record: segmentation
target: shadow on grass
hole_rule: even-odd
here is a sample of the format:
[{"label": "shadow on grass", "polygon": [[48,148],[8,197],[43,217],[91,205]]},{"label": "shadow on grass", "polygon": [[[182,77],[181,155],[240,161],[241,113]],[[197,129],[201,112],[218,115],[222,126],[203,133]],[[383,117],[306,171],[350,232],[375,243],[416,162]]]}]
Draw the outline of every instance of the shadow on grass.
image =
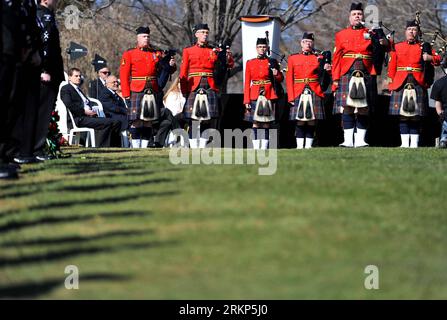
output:
[{"label": "shadow on grass", "polygon": [[120,149],[119,148],[115,149],[97,149],[91,148],[89,149],[85,149],[81,150],[78,152],[71,152],[71,154],[81,155],[82,154],[100,154],[119,153],[138,152],[139,152],[140,149],[128,149],[124,148]]},{"label": "shadow on grass", "polygon": [[6,248],[11,247],[40,246],[49,245],[72,244],[86,243],[116,237],[130,237],[135,236],[152,234],[154,230],[143,230],[120,230],[108,232],[103,233],[89,236],[72,236],[66,237],[44,238],[39,238],[30,240],[20,241],[10,241],[2,243],[1,246]]},{"label": "shadow on grass", "polygon": [[[50,293],[53,290],[59,288],[65,288],[64,286],[65,278],[54,278],[39,282],[27,282],[19,284],[10,285],[6,286],[0,286],[0,299],[16,298],[34,298],[44,294]],[[127,276],[109,273],[91,273],[93,274],[82,275],[81,273],[79,279],[80,283],[86,282],[103,281],[127,281],[131,279],[131,277]]]},{"label": "shadow on grass", "polygon": [[104,213],[88,215],[79,215],[62,217],[58,216],[49,216],[40,218],[35,220],[27,221],[11,221],[3,225],[0,225],[0,232],[5,233],[11,231],[17,231],[26,228],[37,226],[58,224],[62,223],[77,222],[89,220],[97,218],[119,218],[138,217],[142,217],[149,216],[153,213],[141,211],[126,211],[128,212]]},{"label": "shadow on grass", "polygon": [[46,263],[74,257],[108,253],[115,253],[128,250],[138,250],[155,248],[177,244],[177,241],[147,241],[149,242],[134,243],[130,243],[118,245],[114,245],[113,247],[104,247],[96,246],[85,248],[74,248],[50,251],[42,254],[34,254],[17,257],[0,257],[0,268],[11,266],[20,266],[35,263]]},{"label": "shadow on grass", "polygon": [[83,192],[88,192],[102,190],[114,189],[124,187],[135,187],[147,185],[157,184],[171,182],[175,181],[174,179],[160,178],[158,179],[148,179],[141,181],[136,182],[118,183],[105,183],[90,185],[68,186],[61,188],[60,191]]},{"label": "shadow on grass", "polygon": [[166,191],[162,192],[150,192],[131,194],[119,196],[110,196],[98,199],[86,199],[84,203],[80,200],[77,199],[75,200],[56,202],[33,206],[28,208],[29,211],[38,210],[45,210],[57,208],[64,208],[81,205],[87,206],[94,205],[105,205],[123,202],[131,200],[135,200],[139,198],[145,197],[149,198],[156,197],[160,197],[173,196],[180,193],[177,191]]}]

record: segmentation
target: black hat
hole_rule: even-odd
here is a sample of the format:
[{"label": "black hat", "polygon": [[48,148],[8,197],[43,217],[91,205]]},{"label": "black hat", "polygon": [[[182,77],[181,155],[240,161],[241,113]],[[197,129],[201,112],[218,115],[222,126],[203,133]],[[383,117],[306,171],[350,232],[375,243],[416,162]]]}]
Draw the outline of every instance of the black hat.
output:
[{"label": "black hat", "polygon": [[362,3],[352,3],[350,9],[350,11],[357,10],[363,11],[363,7]]},{"label": "black hat", "polygon": [[92,62],[93,67],[94,65],[95,72],[97,72],[103,68],[107,67],[107,61],[103,58],[97,54],[95,54],[95,57],[93,61]]},{"label": "black hat", "polygon": [[150,30],[149,27],[139,27],[136,29],[136,33],[137,35],[140,34],[150,34]]},{"label": "black hat", "polygon": [[302,40],[306,39],[314,41],[315,40],[314,38],[314,34],[312,33],[304,32],[302,39]]},{"label": "black hat", "polygon": [[208,24],[205,24],[201,23],[196,25],[195,25],[193,29],[194,32],[197,32],[199,30],[209,30]]},{"label": "black hat", "polygon": [[413,27],[419,27],[419,25],[417,21],[415,20],[409,20],[411,21],[407,21],[406,26],[406,28]]},{"label": "black hat", "polygon": [[261,45],[259,44],[267,45],[267,39],[265,38],[257,38],[256,45]]}]

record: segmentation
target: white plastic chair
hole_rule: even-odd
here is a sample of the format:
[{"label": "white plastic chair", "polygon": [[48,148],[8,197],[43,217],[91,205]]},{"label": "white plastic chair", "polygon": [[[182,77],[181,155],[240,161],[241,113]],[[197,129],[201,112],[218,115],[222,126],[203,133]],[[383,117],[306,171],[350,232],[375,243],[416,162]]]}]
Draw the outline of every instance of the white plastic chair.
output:
[{"label": "white plastic chair", "polygon": [[98,116],[99,117],[104,118],[106,117],[104,112],[102,103],[98,100],[93,98],[87,98],[96,105],[92,106],[92,109],[97,112]]},{"label": "white plastic chair", "polygon": [[78,133],[87,132],[86,145],[84,146],[89,147],[91,144],[91,147],[95,148],[96,146],[95,136],[95,132],[93,128],[81,127],[82,128],[77,127],[72,114],[68,108],[65,109],[70,117],[73,127],[70,131],[68,137],[68,141],[70,145],[73,145],[73,139],[77,138],[76,139],[76,144],[79,144],[79,140],[80,136],[76,134]]},{"label": "white plastic chair", "polygon": [[60,89],[65,85],[69,83],[67,81],[63,81],[59,86],[59,89],[57,97],[55,110],[58,112],[59,116],[58,127],[65,140],[68,140],[68,135],[69,133],[67,123],[67,110],[65,106],[60,97]]}]

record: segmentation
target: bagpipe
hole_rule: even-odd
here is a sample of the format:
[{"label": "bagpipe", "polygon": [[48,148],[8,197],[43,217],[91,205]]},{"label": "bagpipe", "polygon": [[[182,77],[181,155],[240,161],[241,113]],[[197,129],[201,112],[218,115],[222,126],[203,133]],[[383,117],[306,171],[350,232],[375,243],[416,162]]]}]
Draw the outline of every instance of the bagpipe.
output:
[{"label": "bagpipe", "polygon": [[[388,62],[388,53],[386,49],[379,41],[386,39],[391,41],[394,46],[394,37],[395,31],[390,29],[384,25],[382,21],[379,21],[379,25],[369,30],[369,33],[372,45],[373,59],[373,64],[376,71],[377,75],[381,75],[384,65],[387,66]],[[384,29],[386,29],[389,33],[386,35]]]},{"label": "bagpipe", "polygon": [[228,77],[228,68],[227,53],[230,48],[231,43],[229,41],[225,41],[217,44],[209,42],[208,43],[213,49],[213,50],[217,55],[217,59],[214,70],[213,74],[215,83],[219,88],[224,84]]},{"label": "bagpipe", "polygon": [[417,11],[415,15],[415,20],[418,27],[418,36],[422,51],[421,56],[421,63],[426,84],[430,86],[434,83],[435,72],[434,65],[429,61],[423,61],[423,55],[426,54],[432,55],[434,41],[430,42],[425,41],[423,37],[425,35],[422,31],[420,17],[421,12]]},{"label": "bagpipe", "polygon": [[332,52],[328,50],[324,51],[318,50],[319,49],[314,49],[314,54],[315,54],[322,57],[319,61],[319,79],[320,85],[323,91],[326,91],[332,80],[330,73],[323,68],[327,64],[332,64]]},{"label": "bagpipe", "polygon": [[[270,46],[269,33],[269,31],[265,31],[267,46],[267,50],[266,54],[269,62],[269,77],[272,84],[274,90],[278,98],[279,98],[283,97],[285,93],[283,88],[281,84],[277,82],[272,70],[273,69],[275,69],[279,71],[277,72],[281,72],[281,62],[285,59],[285,55],[280,55],[276,52],[273,51]],[[279,61],[271,57],[272,52],[277,55],[281,57],[281,60]]]},{"label": "bagpipe", "polygon": [[162,52],[162,57],[158,65],[158,84],[161,89],[162,89],[166,86],[167,82],[172,80],[171,77],[171,67],[169,64],[170,60],[174,58],[178,51],[177,49],[173,49],[169,48],[171,49],[164,49],[166,50],[158,49],[156,51]]}]

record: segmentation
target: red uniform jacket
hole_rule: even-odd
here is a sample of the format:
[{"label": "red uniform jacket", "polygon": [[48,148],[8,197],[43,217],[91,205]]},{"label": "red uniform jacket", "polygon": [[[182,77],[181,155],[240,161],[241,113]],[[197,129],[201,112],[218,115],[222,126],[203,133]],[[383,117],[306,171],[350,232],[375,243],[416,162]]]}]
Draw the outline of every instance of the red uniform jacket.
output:
[{"label": "red uniform jacket", "polygon": [[[402,42],[395,45],[395,50],[391,51],[388,69],[388,75],[392,81],[389,85],[389,90],[398,90],[404,82],[408,74],[412,74],[419,85],[427,89],[428,87],[424,80],[424,75],[421,63],[422,50],[420,44],[418,43],[411,44],[407,42]],[[432,54],[433,56],[432,65],[439,65],[441,61],[441,56],[437,55],[433,50]]]},{"label": "red uniform jacket", "polygon": [[[337,81],[348,72],[354,62],[357,58],[353,55],[362,55],[358,57],[361,58],[368,72],[372,75],[376,75],[376,71],[374,67],[372,58],[373,50],[372,41],[369,39],[365,39],[364,35],[368,33],[368,28],[354,29],[349,27],[336,33],[335,40],[335,45],[333,59],[333,66],[332,70],[333,80]],[[343,57],[346,55],[350,55],[350,57]],[[337,88],[333,87],[333,91]]]},{"label": "red uniform jacket", "polygon": [[[256,58],[247,61],[246,64],[245,74],[244,97],[244,104],[249,104],[251,100],[257,100],[259,96],[259,92],[261,87],[263,86],[265,90],[265,97],[270,100],[278,98],[273,87],[273,83],[270,82],[269,71],[270,70],[269,61],[267,58],[261,59]],[[274,79],[278,82],[283,82],[283,75],[279,69],[277,74]],[[257,81],[266,81],[271,83],[257,83]]]},{"label": "red uniform jacket", "polygon": [[[181,90],[183,94],[188,94],[193,91],[198,87],[202,76],[196,73],[205,73],[210,75],[207,77],[210,88],[216,91],[219,91],[211,74],[213,73],[218,56],[218,52],[209,46],[204,46],[202,47],[197,44],[183,50],[182,63],[179,76],[180,78]],[[234,62],[231,58],[227,62],[229,68],[233,68]],[[191,76],[194,72],[197,76]]]},{"label": "red uniform jacket", "polygon": [[155,92],[158,92],[157,71],[157,63],[162,59],[162,53],[159,51],[153,51],[148,49],[138,48],[134,48],[124,52],[121,62],[120,69],[120,78],[123,97],[126,98],[130,97],[130,91],[137,92],[143,91],[147,81],[144,77],[154,77],[150,81]]},{"label": "red uniform jacket", "polygon": [[307,83],[313,92],[319,96],[324,98],[324,93],[321,88],[319,81],[319,75],[320,61],[318,61],[324,57],[313,54],[305,54],[300,53],[289,56],[288,60],[288,70],[286,76],[286,81],[288,97],[289,102],[293,102],[299,95],[301,95]]}]

